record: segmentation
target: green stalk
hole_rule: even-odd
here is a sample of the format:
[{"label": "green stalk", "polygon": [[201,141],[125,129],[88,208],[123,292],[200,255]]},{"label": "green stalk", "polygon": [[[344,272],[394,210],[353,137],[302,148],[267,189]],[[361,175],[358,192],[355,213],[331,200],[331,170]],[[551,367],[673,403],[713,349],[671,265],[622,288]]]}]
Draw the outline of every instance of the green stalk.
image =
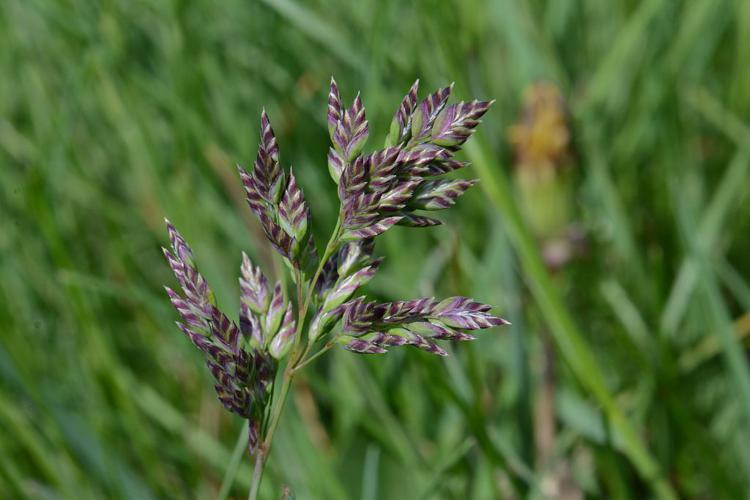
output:
[{"label": "green stalk", "polygon": [[265,463],[265,459],[266,455],[260,452],[256,453],[255,462],[253,470],[252,482],[251,487],[249,491],[248,498],[250,500],[255,500],[258,494],[263,471]]},{"label": "green stalk", "polygon": [[[342,220],[339,216],[323,255],[313,276],[303,303],[302,298],[301,273],[297,277],[298,320],[294,343],[290,357],[283,374],[283,381],[278,396],[274,398],[271,407],[269,424],[264,438],[255,453],[255,459],[252,482],[248,496],[248,500],[257,500],[261,481],[266,462],[271,449],[274,435],[279,423],[291,384],[297,369],[302,365],[300,364],[313,345],[310,340],[300,354],[301,335],[307,313],[313,297],[316,284],[322,272],[325,263],[337,249],[339,244]],[[314,356],[302,364],[305,365],[317,356]]]},{"label": "green stalk", "polygon": [[[309,289],[303,306],[303,310],[305,314],[309,308],[314,293],[315,287],[322,271],[325,263],[333,254],[338,248],[340,241],[341,233],[342,217],[339,213],[336,224],[317,269],[310,283]],[[295,361],[295,367],[309,352],[313,346],[314,340],[308,337],[307,345],[302,354],[297,357],[292,357]],[[301,336],[298,331],[295,340],[296,344],[301,340]],[[304,315],[301,319],[304,320]],[[298,325],[299,329],[302,326]]]},{"label": "green stalk", "polygon": [[274,401],[271,413],[271,418],[268,430],[263,441],[256,451],[252,483],[247,500],[257,500],[258,494],[266,461],[270,452],[274,434],[280,419],[293,376],[293,371],[289,370],[289,364],[283,375],[284,380],[280,390],[279,396]]},{"label": "green stalk", "polygon": [[300,361],[295,367],[294,370],[295,372],[300,370],[307,365],[319,357],[324,354],[334,346],[334,343],[329,342],[324,345],[324,347],[319,350],[315,353],[307,357],[303,356]]},{"label": "green stalk", "polygon": [[481,185],[490,200],[503,214],[510,239],[515,248],[523,268],[527,282],[549,326],[553,337],[563,357],[583,387],[595,397],[609,421],[609,425],[622,437],[622,451],[628,457],[644,480],[649,483],[655,494],[661,499],[671,500],[677,497],[663,474],[658,463],[651,455],[633,426],[618,407],[612,394],[603,382],[604,376],[584,338],[578,329],[553,284],[541,257],[537,245],[525,225],[506,176],[502,174],[499,165],[491,161],[480,135],[466,145],[466,152],[483,181]]}]

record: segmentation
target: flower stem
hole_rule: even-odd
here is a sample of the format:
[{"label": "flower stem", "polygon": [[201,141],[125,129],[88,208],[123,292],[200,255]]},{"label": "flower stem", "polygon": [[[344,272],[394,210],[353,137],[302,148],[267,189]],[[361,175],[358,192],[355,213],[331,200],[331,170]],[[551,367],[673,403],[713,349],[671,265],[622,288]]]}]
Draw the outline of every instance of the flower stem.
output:
[{"label": "flower stem", "polygon": [[302,360],[298,363],[294,369],[295,372],[302,369],[305,366],[310,363],[333,347],[333,344],[329,342],[322,348],[317,352]]},{"label": "flower stem", "polygon": [[265,438],[256,451],[252,482],[247,500],[257,500],[265,464],[271,449],[273,438],[281,416],[292,381],[297,369],[310,361],[329,348],[325,348],[315,355],[300,364],[311,346],[309,342],[300,356],[299,350],[301,335],[307,313],[313,297],[315,287],[326,262],[336,250],[339,244],[341,225],[341,217],[339,217],[322,257],[310,283],[304,302],[302,300],[301,276],[298,275],[297,284],[298,306],[299,310],[297,328],[295,336],[295,343],[287,365],[284,371],[282,384],[277,397],[273,398],[269,423],[265,433]]},{"label": "flower stem", "polygon": [[315,273],[310,283],[310,287],[307,294],[304,306],[305,312],[306,312],[310,304],[310,302],[315,292],[315,287],[326,262],[338,248],[342,222],[340,215],[337,219],[336,225]]},{"label": "flower stem", "polygon": [[252,481],[251,486],[248,497],[248,500],[256,500],[258,496],[259,489],[265,462],[265,454],[259,449],[256,454]]},{"label": "flower stem", "polygon": [[341,214],[337,219],[336,224],[315,272],[310,282],[304,302],[302,302],[301,292],[298,292],[298,314],[297,331],[295,335],[294,344],[289,362],[293,369],[309,350],[309,344],[300,356],[299,350],[301,339],[301,332],[305,321],[306,315],[315,292],[315,288],[325,265],[326,261],[331,257],[338,247],[342,221]]},{"label": "flower stem", "polygon": [[[317,270],[311,281],[310,288],[307,295],[304,306],[305,313],[308,309],[315,291],[315,287],[326,262],[338,248],[340,242],[341,230],[341,225],[342,221],[341,216],[338,217],[335,228],[322,257]],[[296,358],[295,367],[307,356],[313,346],[314,340],[308,337],[308,342],[302,353]]]},{"label": "flower stem", "polygon": [[269,426],[265,438],[257,450],[255,460],[252,483],[248,498],[250,500],[256,500],[258,494],[263,472],[267,458],[270,452],[274,434],[280,420],[280,418],[293,377],[293,372],[288,365],[283,376],[284,378],[279,395],[274,401]]}]

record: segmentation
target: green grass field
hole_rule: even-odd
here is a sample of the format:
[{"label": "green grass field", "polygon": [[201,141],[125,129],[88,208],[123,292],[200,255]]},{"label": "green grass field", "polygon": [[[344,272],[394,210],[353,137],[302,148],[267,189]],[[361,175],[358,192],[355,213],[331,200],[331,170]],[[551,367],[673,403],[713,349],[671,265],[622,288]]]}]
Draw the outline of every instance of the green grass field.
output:
[{"label": "green grass field", "polygon": [[[361,89],[371,126],[371,147],[378,147],[399,100],[417,77],[425,91],[455,81],[456,97],[498,99],[465,151],[473,166],[464,174],[481,180],[433,230],[392,229],[377,246],[386,261],[367,291],[380,299],[465,294],[496,306],[514,326],[484,332],[476,342],[450,345],[446,360],[410,348],[371,358],[336,349],[297,379],[275,441],[262,491],[263,498],[279,498],[285,485],[300,499],[689,498],[747,498],[750,493],[750,209],[750,2],[743,0],[517,0],[312,0],[157,1],[1,0],[0,5],[0,498],[215,498],[223,485],[235,499],[247,496],[251,463],[234,448],[242,423],[219,406],[200,355],[183,337],[162,286],[174,281],[159,249],[168,240],[162,219],[167,215],[190,241],[221,306],[237,313],[240,253],[243,249],[269,272],[280,269],[245,203],[234,162],[250,166],[256,152],[259,114],[264,106],[275,123],[284,166],[292,165],[314,213],[316,240],[322,245],[336,218],[336,194],[327,172],[326,95],[333,74],[348,101]],[[540,80],[556,84],[567,107],[570,142],[565,179],[553,179],[551,189],[521,189],[508,130],[522,118],[524,91]],[[545,263],[534,211],[561,215],[584,231],[586,250],[554,273]]]}]

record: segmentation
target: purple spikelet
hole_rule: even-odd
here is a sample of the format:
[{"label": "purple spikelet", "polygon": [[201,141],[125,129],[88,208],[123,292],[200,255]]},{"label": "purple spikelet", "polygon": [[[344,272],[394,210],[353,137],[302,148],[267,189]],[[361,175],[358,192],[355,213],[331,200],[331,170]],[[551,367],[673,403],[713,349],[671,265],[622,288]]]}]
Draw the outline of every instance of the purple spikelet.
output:
[{"label": "purple spikelet", "polygon": [[[206,365],[216,381],[215,388],[218,398],[227,409],[252,421],[258,418],[267,397],[266,387],[270,383],[269,372],[252,375],[248,368],[250,362],[264,364],[263,354],[257,351],[245,351],[241,345],[241,329],[213,304],[211,292],[205,280],[193,264],[192,253],[185,241],[171,223],[166,221],[173,252],[164,249],[164,253],[183,291],[183,297],[171,289],[166,287],[167,294],[184,322],[178,324],[179,328],[204,355]],[[251,304],[262,300],[263,276],[249,263],[249,259],[243,259],[243,274],[246,281],[243,296]],[[246,321],[252,324],[253,313],[246,307]]]},{"label": "purple spikelet", "polygon": [[272,340],[269,347],[269,351],[272,356],[277,359],[282,359],[288,351],[294,339],[294,336],[296,332],[296,323],[293,317],[293,311],[291,305],[288,305],[279,330]]},{"label": "purple spikelet", "polygon": [[394,145],[404,142],[408,137],[410,129],[412,114],[417,102],[417,94],[420,80],[416,80],[403,99],[394,115],[387,141],[387,145]]},{"label": "purple spikelet", "polygon": [[302,242],[307,232],[310,213],[302,192],[297,185],[293,172],[291,172],[287,186],[279,206],[279,218],[280,224],[285,231],[294,238],[297,243]]},{"label": "purple spikelet", "polygon": [[337,84],[333,78],[331,78],[329,95],[328,98],[328,105],[327,120],[329,133],[333,142],[335,133],[335,132],[342,117],[342,106],[341,99]]},{"label": "purple spikelet", "polygon": [[334,309],[348,300],[357,289],[373,278],[381,261],[376,261],[371,264],[359,270],[348,276],[340,278],[327,295],[321,309],[325,313]]},{"label": "purple spikelet", "polygon": [[237,169],[241,179],[246,195],[246,200],[251,210],[257,217],[261,217],[266,212],[266,202],[262,193],[265,193],[265,188],[258,183],[254,176],[249,174],[241,165],[237,164]]},{"label": "purple spikelet", "polygon": [[370,163],[369,158],[360,156],[353,162],[344,169],[340,181],[338,191],[340,199],[345,206],[347,201],[361,194],[365,193],[370,173]]},{"label": "purple spikelet", "polygon": [[296,268],[302,269],[313,260],[314,249],[309,246],[308,229],[310,214],[302,192],[293,173],[287,177],[279,163],[279,151],[275,135],[265,110],[261,114],[261,138],[257,155],[252,172],[248,173],[242,166],[237,166],[245,191],[248,205],[259,221],[268,240],[276,250]]},{"label": "purple spikelet", "polygon": [[417,210],[439,210],[451,206],[476,181],[435,179],[425,180],[431,177],[438,177],[467,166],[452,157],[477,126],[481,117],[490,107],[493,101],[477,101],[447,105],[453,85],[439,89],[417,104],[418,81],[413,85],[396,110],[386,144],[390,146],[367,155],[348,156],[347,144],[351,135],[347,117],[360,108],[359,94],[351,109],[342,111],[338,89],[333,81],[329,98],[329,120],[336,123],[337,135],[333,137],[334,146],[329,152],[328,159],[330,174],[338,183],[338,191],[342,204],[342,215],[345,241],[375,237],[396,224],[409,227],[427,227],[439,224],[438,220],[413,212]]},{"label": "purple spikelet", "polygon": [[380,352],[390,346],[403,345],[411,345],[430,353],[443,356],[448,354],[434,342],[438,340],[470,340],[475,338],[465,331],[484,329],[509,324],[505,319],[490,314],[490,306],[463,297],[452,297],[439,302],[433,298],[425,298],[379,304],[370,303],[359,297],[343,305],[343,317],[341,342],[348,349],[363,353]]},{"label": "purple spikelet", "polygon": [[476,127],[480,122],[480,118],[485,114],[494,101],[475,101],[468,103],[463,102],[450,105],[445,108],[444,112],[439,115],[435,121],[431,132],[432,142],[438,145],[450,148],[454,148],[463,144],[470,136]]},{"label": "purple spikelet", "polygon": [[403,165],[407,165],[407,169],[417,167],[421,167],[433,162],[445,160],[449,157],[449,152],[442,148],[433,144],[426,143],[417,145],[409,149],[402,150],[398,157],[398,162]]},{"label": "purple spikelet", "polygon": [[259,220],[266,236],[275,249],[286,258],[292,258],[292,240],[277,223],[278,205],[285,182],[285,176],[278,163],[278,148],[275,136],[267,115],[264,110],[261,117],[261,139],[257,155],[252,173],[248,173],[242,166],[237,166],[246,194],[246,199],[249,207]]},{"label": "purple spikelet", "polygon": [[357,353],[368,354],[383,354],[388,351],[377,344],[364,339],[353,339],[344,344],[344,347],[349,350]]},{"label": "purple spikelet", "polygon": [[390,147],[377,151],[371,154],[368,159],[370,179],[369,180],[369,189],[377,193],[382,193],[387,191],[397,180],[399,164],[398,157],[399,159],[400,149],[396,147]]},{"label": "purple spikelet", "polygon": [[427,176],[437,176],[446,174],[467,167],[468,163],[459,161],[454,159],[449,159],[441,161],[434,161],[430,163],[424,171],[422,175]]},{"label": "purple spikelet", "polygon": [[277,281],[265,317],[265,321],[263,325],[263,330],[266,337],[266,341],[275,335],[281,323],[286,304],[285,303],[281,283]]},{"label": "purple spikelet", "polygon": [[496,326],[500,326],[509,324],[509,322],[499,317],[489,314],[490,306],[475,301],[466,297],[452,297],[441,301],[431,312],[429,316],[439,321],[446,326],[466,330],[473,330],[489,328]]},{"label": "purple spikelet", "polygon": [[358,297],[341,306],[343,314],[342,327],[342,333],[352,335],[360,335],[365,333],[371,329],[374,321],[373,308],[373,303],[365,301],[365,297]]},{"label": "purple spikelet", "polygon": [[334,181],[338,184],[346,163],[339,153],[333,148],[329,148],[329,152],[327,157],[329,173]]},{"label": "purple spikelet", "polygon": [[257,314],[263,314],[267,308],[270,297],[269,282],[262,272],[259,267],[255,267],[248,256],[243,251],[242,255],[241,276],[239,280],[240,284],[241,297],[241,301]]},{"label": "purple spikelet", "polygon": [[413,198],[410,201],[410,205],[414,208],[429,210],[438,210],[448,208],[453,205],[462,194],[477,182],[476,180],[464,180],[462,179],[452,180],[441,179],[424,181],[419,187]]},{"label": "purple spikelet", "polygon": [[402,218],[397,224],[402,226],[411,227],[430,227],[443,224],[440,220],[430,217],[412,214],[402,214]]},{"label": "purple spikelet", "polygon": [[339,252],[337,263],[337,274],[344,277],[349,275],[357,269],[374,261],[372,258],[374,247],[374,239],[362,239],[362,240],[344,245]]},{"label": "purple spikelet", "polygon": [[[361,151],[367,139],[369,132],[369,128],[360,94],[357,94],[351,106],[342,112],[339,109],[339,116],[337,120],[336,127],[333,132],[332,141],[335,149],[345,161],[352,161]],[[329,95],[329,126],[331,120],[335,119],[336,113],[331,113],[331,98]],[[331,96],[335,92],[338,99],[340,106],[340,98],[338,98],[338,90],[335,85],[335,81],[332,81],[331,89]]]},{"label": "purple spikelet", "polygon": [[383,218],[370,225],[356,229],[352,229],[346,232],[343,237],[343,241],[354,241],[359,239],[372,238],[377,236],[383,233],[396,224],[401,220],[402,216],[394,216]]},{"label": "purple spikelet", "polygon": [[261,128],[260,132],[261,138],[258,153],[254,164],[253,175],[261,196],[271,205],[278,203],[279,198],[283,181],[283,173],[279,164],[279,151],[275,135],[268,116],[264,109],[261,115]]},{"label": "purple spikelet", "polygon": [[[413,85],[396,110],[387,143],[395,145],[367,155],[358,154],[369,131],[361,98],[358,94],[349,108],[344,109],[336,82],[332,79],[328,99],[327,119],[333,144],[329,152],[329,170],[339,185],[338,191],[342,203],[343,241],[371,240],[396,224],[413,227],[428,227],[441,223],[437,219],[414,213],[415,210],[439,210],[451,206],[475,182],[461,179],[429,179],[463,168],[465,164],[451,157],[471,134],[492,102],[478,101],[446,105],[453,85],[439,89],[417,104],[418,81]],[[296,186],[296,179],[291,174],[278,209],[278,231],[273,224],[273,220],[263,223],[275,244],[284,249],[295,244],[306,229],[309,212]],[[355,290],[335,286],[341,278],[336,268],[343,255],[335,254],[323,266],[321,279],[314,285],[327,307],[318,316],[325,317]],[[265,114],[262,120],[262,145],[259,154],[266,171],[274,171],[275,164],[268,161],[278,159],[274,136]],[[254,184],[262,187],[271,185],[262,174]],[[264,200],[273,199],[273,193]],[[290,244],[284,236],[293,239]]]},{"label": "purple spikelet", "polygon": [[444,108],[451,93],[453,88],[453,83],[450,86],[439,89],[422,101],[416,110],[412,118],[411,131],[412,141],[416,142],[425,140],[429,137],[432,126],[438,115]]},{"label": "purple spikelet", "polygon": [[378,209],[383,212],[397,211],[404,208],[409,201],[413,198],[415,190],[423,183],[423,179],[414,177],[416,178],[408,178],[401,182],[395,185],[395,187],[389,190],[378,199]]}]

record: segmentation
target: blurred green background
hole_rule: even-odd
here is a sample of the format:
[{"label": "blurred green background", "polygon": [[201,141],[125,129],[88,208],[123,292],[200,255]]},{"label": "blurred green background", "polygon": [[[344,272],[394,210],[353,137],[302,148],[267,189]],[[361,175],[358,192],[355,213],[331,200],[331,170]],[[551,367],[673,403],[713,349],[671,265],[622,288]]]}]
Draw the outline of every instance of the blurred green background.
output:
[{"label": "blurred green background", "polygon": [[347,102],[361,89],[371,126],[370,148],[379,147],[394,109],[414,79],[421,78],[422,94],[455,80],[456,97],[498,99],[464,154],[480,184],[442,217],[446,224],[431,230],[392,229],[377,246],[386,261],[369,292],[384,299],[463,293],[494,305],[514,326],[485,332],[478,341],[449,346],[452,356],[443,360],[412,349],[395,350],[383,358],[358,356],[339,350],[323,358],[298,379],[276,439],[262,490],[265,498],[277,498],[285,484],[301,499],[538,498],[747,498],[750,493],[750,383],[746,342],[750,330],[750,2],[744,0],[519,0],[357,0],[183,0],[1,0],[0,5],[0,498],[214,498],[225,481],[235,498],[245,497],[251,474],[247,458],[232,479],[230,464],[241,422],[220,408],[199,354],[173,325],[176,317],[161,287],[174,281],[159,249],[166,242],[165,215],[184,233],[224,309],[237,312],[240,251],[245,250],[271,273],[272,255],[245,205],[234,162],[250,165],[256,152],[259,110],[265,105],[276,128],[284,165],[293,165],[313,210],[316,239],[321,246],[335,219],[336,196],[325,165],[327,83],[334,74]]}]

